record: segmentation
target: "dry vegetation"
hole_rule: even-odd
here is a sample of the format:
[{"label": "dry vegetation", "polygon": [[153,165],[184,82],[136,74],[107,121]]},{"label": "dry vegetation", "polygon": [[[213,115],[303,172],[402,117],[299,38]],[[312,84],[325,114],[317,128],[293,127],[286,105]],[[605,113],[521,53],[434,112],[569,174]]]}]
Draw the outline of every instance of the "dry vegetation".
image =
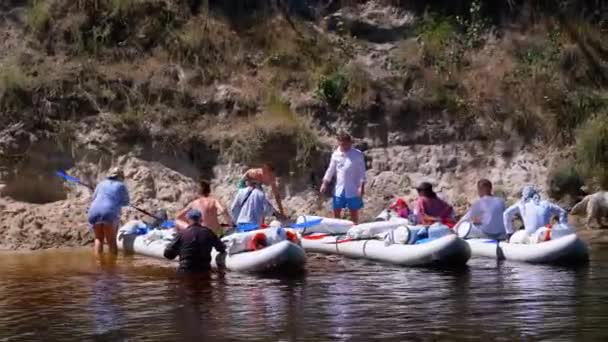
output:
[{"label": "dry vegetation", "polygon": [[[404,35],[390,54],[393,80],[377,82],[365,67],[353,62],[352,37],[342,36],[343,46],[313,28],[311,23],[287,14],[269,2],[224,2],[220,4],[203,1],[196,15],[184,3],[165,0],[32,0],[23,34],[31,49],[15,52],[13,57],[0,60],[0,123],[6,127],[18,122],[66,137],[71,131],[68,121],[103,114],[113,134],[120,140],[135,143],[158,141],[172,149],[193,143],[211,145],[227,160],[258,161],[272,145],[282,144],[297,161],[291,168],[309,165],[320,145],[316,126],[307,114],[292,111],[289,101],[294,96],[313,93],[332,113],[365,113],[380,94],[386,98],[404,99],[417,105],[416,111],[432,113],[446,111],[456,120],[471,122],[482,127],[487,138],[518,135],[530,142],[537,141],[564,146],[579,142],[577,170],[563,168],[555,172],[559,188],[568,188],[582,177],[601,183],[608,175],[589,170],[608,169],[608,157],[603,154],[606,142],[601,123],[606,121],[608,101],[608,44],[605,24],[573,15],[565,19],[548,11],[540,12],[529,22],[497,27],[484,12],[487,1],[471,1],[464,14],[451,12],[441,1],[434,2],[420,15],[413,31]],[[212,95],[220,85],[236,88],[240,91],[216,100]],[[386,1],[390,6],[406,6],[397,1]]]}]

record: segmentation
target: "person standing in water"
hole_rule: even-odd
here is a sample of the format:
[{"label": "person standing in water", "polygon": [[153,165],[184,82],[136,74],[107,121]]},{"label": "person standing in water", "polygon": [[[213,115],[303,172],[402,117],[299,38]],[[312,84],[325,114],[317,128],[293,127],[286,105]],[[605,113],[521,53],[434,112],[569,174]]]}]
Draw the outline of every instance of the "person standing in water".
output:
[{"label": "person standing in water", "polygon": [[361,151],[352,147],[352,138],[349,134],[341,133],[337,138],[339,147],[333,153],[331,157],[330,164],[324,176],[322,184],[320,188],[320,193],[325,193],[332,179],[336,176],[336,183],[333,198],[333,209],[335,218],[340,218],[344,208],[349,210],[352,221],[357,225],[359,218],[359,212],[363,207],[363,197],[365,188],[366,176],[366,171],[364,155]]},{"label": "person standing in water", "polygon": [[223,205],[215,198],[211,196],[211,187],[209,181],[205,180],[201,180],[199,184],[199,192],[200,198],[197,199],[188,204],[185,208],[178,213],[176,222],[178,230],[186,229],[188,226],[186,215],[190,209],[198,209],[202,214],[202,225],[211,229],[215,234],[219,236],[223,235],[223,231],[219,219],[219,215],[223,215],[228,225],[232,222],[230,215]]},{"label": "person standing in water", "polygon": [[275,173],[275,168],[271,163],[267,162],[262,165],[262,168],[252,168],[246,171],[241,178],[239,186],[240,190],[241,189],[246,187],[246,182],[249,182],[254,185],[260,186],[262,190],[261,185],[269,186],[277,204],[278,210],[281,215],[285,215],[284,209],[278,188],[277,179]]},{"label": "person standing in water", "polygon": [[94,233],[94,251],[97,256],[103,253],[103,249],[104,239],[107,243],[111,254],[116,255],[117,251],[116,236],[120,221],[121,211],[122,207],[129,205],[130,200],[128,191],[123,181],[124,177],[122,170],[117,167],[113,167],[109,172],[106,179],[99,183],[96,187],[93,195],[93,199],[87,214],[88,218],[88,222]]},{"label": "person standing in water", "polygon": [[185,214],[189,224],[187,228],[178,232],[174,239],[169,243],[165,249],[163,254],[165,258],[172,260],[179,256],[179,266],[178,271],[187,273],[198,272],[206,272],[210,270],[211,252],[213,247],[220,253],[225,253],[225,245],[210,228],[201,225],[202,215],[200,211],[196,209],[191,209]]},{"label": "person standing in water", "polygon": [[491,182],[486,179],[480,179],[477,184],[477,188],[480,198],[472,205],[470,209],[460,220],[458,224],[465,222],[470,222],[479,228],[483,234],[490,238],[497,240],[504,240],[507,236],[503,220],[503,213],[506,207],[504,200],[492,194],[493,187]]}]

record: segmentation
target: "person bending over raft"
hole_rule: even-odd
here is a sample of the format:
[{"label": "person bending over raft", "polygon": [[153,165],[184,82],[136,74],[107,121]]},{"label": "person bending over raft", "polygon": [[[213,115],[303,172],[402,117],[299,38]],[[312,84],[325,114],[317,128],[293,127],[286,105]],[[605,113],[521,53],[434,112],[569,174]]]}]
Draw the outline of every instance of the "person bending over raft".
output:
[{"label": "person bending over raft", "polygon": [[503,240],[507,238],[505,227],[503,221],[503,213],[506,207],[504,200],[492,194],[492,183],[486,179],[480,179],[477,184],[477,188],[480,198],[474,203],[466,214],[459,220],[458,224],[465,222],[470,222],[479,228],[483,234],[490,238],[497,240]]},{"label": "person bending over raft", "polygon": [[213,231],[209,228],[201,225],[201,212],[196,209],[190,209],[186,215],[189,226],[184,230],[178,231],[177,235],[167,247],[164,252],[164,257],[170,260],[172,260],[179,255],[179,264],[178,271],[183,272],[205,272],[210,270],[211,252],[213,247],[220,253],[225,253],[225,246]]},{"label": "person bending over raft", "polygon": [[267,199],[265,193],[254,183],[247,181],[247,187],[239,190],[231,206],[230,212],[231,212],[233,222],[235,222],[237,226],[237,231],[243,231],[244,225],[255,224],[261,229],[265,216],[276,213],[276,211]]},{"label": "person bending over raft", "polygon": [[532,186],[525,186],[522,191],[522,197],[518,202],[507,208],[503,215],[503,220],[507,234],[513,234],[513,219],[518,213],[522,218],[525,231],[525,236],[530,236],[540,228],[551,223],[551,219],[555,216],[559,216],[559,224],[568,224],[566,211],[558,206],[545,200],[541,200],[540,194],[536,187]]},{"label": "person bending over raft", "polygon": [[277,204],[279,211],[280,215],[285,215],[280,195],[278,188],[277,179],[275,173],[275,169],[272,164],[267,162],[263,164],[261,168],[253,168],[246,171],[243,175],[239,184],[239,188],[246,188],[246,182],[248,181],[255,184],[269,186]]},{"label": "person bending over raft", "polygon": [[414,214],[417,218],[418,224],[426,225],[430,225],[436,222],[439,222],[447,225],[451,228],[453,227],[455,222],[454,217],[454,211],[452,207],[444,201],[438,197],[436,193],[434,192],[431,184],[427,182],[423,182],[416,188],[419,196],[415,204],[414,210]]},{"label": "person bending over raft", "polygon": [[117,230],[119,226],[122,206],[128,206],[130,201],[128,190],[123,182],[124,178],[123,172],[118,167],[114,167],[109,172],[106,179],[100,182],[94,190],[93,199],[87,214],[88,218],[88,222],[94,233],[94,251],[96,255],[102,254],[104,239],[109,247],[110,253],[116,255],[118,251],[116,241]]},{"label": "person bending over raft", "polygon": [[176,222],[178,230],[187,228],[188,224],[186,220],[186,214],[191,209],[198,209],[202,214],[202,225],[213,230],[216,235],[220,236],[224,233],[219,222],[219,215],[224,215],[227,223],[231,223],[232,221],[228,212],[217,199],[211,196],[211,187],[209,182],[205,180],[201,180],[199,184],[199,193],[201,197],[188,204],[183,210],[178,213]]},{"label": "person bending over raft", "polygon": [[320,191],[322,194],[326,191],[329,184],[335,176],[336,182],[333,198],[334,218],[341,218],[342,210],[348,208],[353,222],[357,225],[359,217],[359,210],[363,208],[363,198],[366,179],[366,171],[364,155],[361,151],[352,147],[352,139],[350,135],[343,133],[337,137],[339,146],[333,153],[331,157],[330,164],[324,176]]}]

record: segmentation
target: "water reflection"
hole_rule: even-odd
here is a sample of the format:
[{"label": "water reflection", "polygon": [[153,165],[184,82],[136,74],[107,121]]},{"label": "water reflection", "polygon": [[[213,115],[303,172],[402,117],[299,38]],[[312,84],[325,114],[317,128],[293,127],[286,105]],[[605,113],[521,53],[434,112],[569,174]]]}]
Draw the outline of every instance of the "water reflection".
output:
[{"label": "water reflection", "polygon": [[183,277],[176,275],[174,264],[134,256],[115,259],[95,259],[88,250],[0,255],[0,339],[33,340],[279,340],[342,341],[378,339],[403,340],[450,339],[508,340],[571,339],[599,340],[606,337],[603,327],[608,321],[608,255],[595,250],[590,265],[580,268],[547,267],[472,258],[468,267],[456,270],[394,267],[371,262],[310,255],[306,274],[294,277],[274,275],[256,276],[233,273],[213,273],[205,276]]}]

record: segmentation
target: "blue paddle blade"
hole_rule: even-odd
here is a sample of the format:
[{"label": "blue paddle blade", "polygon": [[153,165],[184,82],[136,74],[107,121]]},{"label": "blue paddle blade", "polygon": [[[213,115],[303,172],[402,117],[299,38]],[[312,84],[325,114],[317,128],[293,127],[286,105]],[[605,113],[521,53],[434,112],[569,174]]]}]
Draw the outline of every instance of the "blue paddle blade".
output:
[{"label": "blue paddle blade", "polygon": [[258,224],[252,223],[248,223],[244,224],[238,224],[237,228],[239,232],[246,232],[250,231],[255,230],[258,228]]},{"label": "blue paddle blade", "polygon": [[56,175],[68,181],[70,181],[76,183],[81,183],[80,180],[74,177],[68,175],[64,172],[62,171],[58,171],[57,170]]},{"label": "blue paddle blade", "polygon": [[175,222],[171,220],[166,221],[162,222],[160,226],[163,228],[170,228],[175,227]]},{"label": "blue paddle blade", "polygon": [[306,228],[311,227],[317,225],[321,223],[323,219],[321,218],[322,219],[317,219],[305,222],[299,223],[298,223],[291,225],[291,228],[297,229],[300,228]]}]

